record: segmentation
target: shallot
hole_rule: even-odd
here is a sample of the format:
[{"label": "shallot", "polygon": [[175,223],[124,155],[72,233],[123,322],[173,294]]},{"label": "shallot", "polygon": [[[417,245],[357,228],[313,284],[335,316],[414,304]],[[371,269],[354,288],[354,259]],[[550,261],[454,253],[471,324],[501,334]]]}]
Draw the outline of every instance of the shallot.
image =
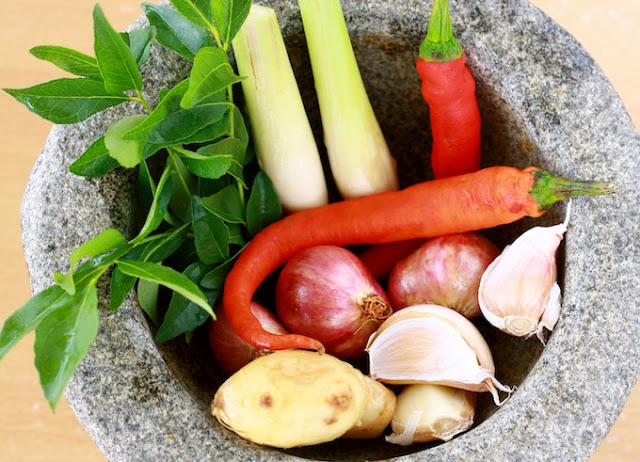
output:
[{"label": "shallot", "polygon": [[[210,346],[216,360],[220,366],[226,373],[231,374],[237,371],[252,360],[272,352],[269,350],[257,348],[242,340],[232,328],[225,314],[223,309],[216,310],[217,320],[211,322],[208,329],[208,335]],[[286,334],[288,333],[284,326],[280,323],[274,315],[264,307],[256,302],[252,302],[251,310],[266,331],[276,334]]]},{"label": "shallot", "polygon": [[396,310],[409,306],[420,304],[434,304],[448,307],[457,311],[469,318],[479,317],[481,313],[478,301],[478,289],[482,275],[491,262],[499,255],[500,251],[497,246],[479,233],[470,232],[447,235],[429,239],[418,249],[395,265],[390,275],[387,289],[392,305]]},{"label": "shallot", "polygon": [[286,264],[279,276],[276,287],[276,310],[279,318],[291,333],[304,335],[316,339],[325,346],[327,352],[343,359],[352,359],[362,356],[368,338],[392,312],[387,295],[356,256],[348,250],[337,246],[324,245],[309,248],[298,253]]}]

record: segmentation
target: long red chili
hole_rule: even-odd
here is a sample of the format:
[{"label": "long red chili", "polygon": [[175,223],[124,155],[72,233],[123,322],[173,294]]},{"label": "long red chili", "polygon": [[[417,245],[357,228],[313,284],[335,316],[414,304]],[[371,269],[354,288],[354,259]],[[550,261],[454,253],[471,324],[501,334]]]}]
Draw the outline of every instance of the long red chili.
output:
[{"label": "long red chili", "polygon": [[316,340],[302,335],[278,335],[266,332],[251,311],[252,296],[267,276],[300,251],[313,246],[327,244],[342,246],[357,244],[370,244],[429,237],[483,229],[513,222],[525,216],[539,217],[554,203],[573,195],[588,194],[607,194],[613,192],[611,184],[598,182],[580,182],[552,176],[548,173],[532,167],[522,170],[503,166],[488,168],[472,173],[420,183],[399,191],[391,191],[334,203],[292,214],[269,226],[255,236],[239,257],[226,279],[223,296],[225,313],[233,329],[247,342],[257,347],[273,350],[296,348],[324,351],[322,344]]},{"label": "long red chili", "polygon": [[[448,0],[434,0],[433,8],[427,30],[427,34],[421,45],[416,67],[422,82],[421,88],[424,99],[428,105],[432,135],[431,162],[434,178],[443,178],[476,171],[480,168],[481,156],[481,118],[475,90],[476,84],[473,76],[466,64],[466,58],[463,49],[453,34]],[[397,261],[405,257],[420,246],[423,241],[418,240],[409,242],[396,242],[371,247],[361,254],[360,258],[377,280],[387,276]]]}]

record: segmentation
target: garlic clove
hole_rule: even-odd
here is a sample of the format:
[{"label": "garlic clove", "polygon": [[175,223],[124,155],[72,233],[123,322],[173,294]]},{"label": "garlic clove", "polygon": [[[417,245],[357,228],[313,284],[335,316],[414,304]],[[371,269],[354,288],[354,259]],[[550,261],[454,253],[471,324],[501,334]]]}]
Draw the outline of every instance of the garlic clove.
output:
[{"label": "garlic clove", "polygon": [[559,317],[561,305],[561,292],[557,282],[557,265],[555,255],[567,229],[568,215],[564,223],[549,227],[535,227],[528,230],[520,236],[499,255],[488,267],[481,278],[478,297],[481,312],[489,323],[510,335],[528,338],[536,334],[544,344],[543,329],[552,330]]},{"label": "garlic clove", "polygon": [[407,446],[416,443],[428,442],[438,440],[448,441],[456,435],[469,429],[473,424],[476,402],[476,394],[469,391],[433,384],[416,384],[405,387],[397,397],[397,403],[391,424],[393,433],[385,437],[386,441],[395,444]]},{"label": "garlic clove", "polygon": [[552,331],[559,318],[561,307],[561,290],[557,282],[552,288],[550,293],[549,302],[538,325],[538,328],[536,334],[540,341],[544,344],[545,340],[543,333],[545,328],[550,331]]},{"label": "garlic clove", "polygon": [[435,305],[418,305],[400,310],[387,319],[370,338],[367,346],[370,368],[370,376],[385,383],[396,384],[429,383],[439,384],[472,391],[486,391],[491,393],[496,404],[501,405],[504,401],[500,401],[499,390],[509,394],[513,391],[499,382],[495,377],[495,367],[489,347],[483,337],[471,322],[462,315],[451,309]]}]

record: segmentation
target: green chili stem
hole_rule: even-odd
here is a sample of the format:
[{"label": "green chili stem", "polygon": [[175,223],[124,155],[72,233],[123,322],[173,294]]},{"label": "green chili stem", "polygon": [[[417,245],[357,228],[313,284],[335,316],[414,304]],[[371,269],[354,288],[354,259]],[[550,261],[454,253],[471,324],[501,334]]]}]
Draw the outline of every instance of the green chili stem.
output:
[{"label": "green chili stem", "polygon": [[444,63],[452,61],[462,56],[463,52],[462,47],[453,34],[451,17],[449,10],[449,4],[448,0],[434,0],[431,16],[428,24],[427,35],[420,47],[419,56],[426,61]]},{"label": "green chili stem", "polygon": [[548,171],[538,170],[533,172],[534,180],[530,193],[537,203],[540,210],[542,211],[550,209],[553,204],[573,196],[582,195],[606,195],[616,193],[615,185],[608,182],[575,180],[551,175]]}]

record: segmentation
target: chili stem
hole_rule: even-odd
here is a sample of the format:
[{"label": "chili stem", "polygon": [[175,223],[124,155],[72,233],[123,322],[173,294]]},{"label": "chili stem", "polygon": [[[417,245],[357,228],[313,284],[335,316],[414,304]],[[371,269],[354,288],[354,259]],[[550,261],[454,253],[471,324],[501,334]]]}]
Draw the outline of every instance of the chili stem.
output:
[{"label": "chili stem", "polygon": [[426,61],[444,63],[452,61],[462,56],[463,52],[463,48],[453,34],[451,17],[449,10],[449,4],[448,0],[434,0],[431,16],[428,25],[427,35],[420,47],[420,57]]},{"label": "chili stem", "polygon": [[573,196],[580,195],[605,195],[615,193],[616,189],[612,183],[595,181],[580,181],[551,175],[548,171],[538,170],[533,172],[534,180],[530,193],[538,205],[541,211],[550,209],[553,204]]}]

